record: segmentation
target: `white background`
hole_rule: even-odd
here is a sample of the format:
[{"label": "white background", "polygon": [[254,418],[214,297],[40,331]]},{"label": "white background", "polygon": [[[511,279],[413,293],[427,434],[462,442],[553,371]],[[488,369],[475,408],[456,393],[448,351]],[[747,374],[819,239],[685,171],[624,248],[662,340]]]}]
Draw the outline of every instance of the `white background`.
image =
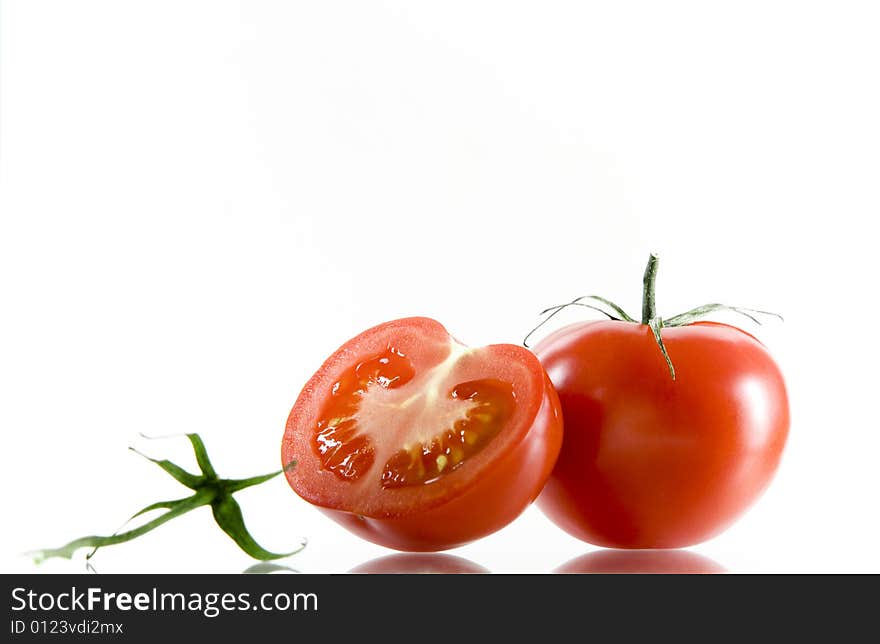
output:
[{"label": "white background", "polygon": [[[0,52],[0,413],[3,516],[0,571],[82,571],[84,561],[50,561],[38,569],[18,553],[113,529],[136,508],[184,491],[158,469],[125,449],[129,446],[192,463],[183,440],[144,442],[137,435],[200,431],[222,476],[247,476],[276,469],[285,418],[303,383],[338,344],[378,321],[418,314],[435,317],[468,344],[521,341],[542,308],[592,291],[638,311],[642,268],[650,250],[660,251],[659,311],[667,316],[705,302],[720,301],[782,312],[787,321],[752,329],[778,358],[789,383],[793,421],[785,459],[769,492],[727,533],[694,549],[731,571],[880,571],[877,260],[874,222],[880,210],[880,14],[874,2],[415,2],[3,1]],[[391,552],[353,537],[296,497],[281,478],[239,495],[248,525],[263,546],[281,550],[307,535],[311,545],[285,563],[303,572],[340,572]],[[102,550],[93,561],[98,571],[237,572],[252,564],[201,509],[130,544]],[[493,571],[544,572],[594,548],[565,535],[533,508],[500,533],[453,552]]]}]

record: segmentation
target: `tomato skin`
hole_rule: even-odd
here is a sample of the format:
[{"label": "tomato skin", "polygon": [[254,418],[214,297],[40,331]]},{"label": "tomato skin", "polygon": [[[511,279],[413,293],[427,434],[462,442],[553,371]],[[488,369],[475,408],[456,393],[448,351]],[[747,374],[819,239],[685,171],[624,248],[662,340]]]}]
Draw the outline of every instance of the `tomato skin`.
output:
[{"label": "tomato skin", "polygon": [[779,463],[789,428],[788,400],[782,374],[764,346],[748,333],[726,324],[702,323],[662,329],[663,339],[677,374],[673,380],[648,325],[604,321],[574,324],[554,332],[534,348],[559,394],[566,429],[560,456],[537,505],[552,520],[575,537],[597,545],[615,548],[677,548],[699,543],[721,532],[752,504],[769,483]]},{"label": "tomato skin", "polygon": [[[512,382],[518,395],[515,414],[489,446],[439,481],[424,485],[382,490],[375,467],[350,486],[322,467],[311,446],[315,423],[340,373],[389,343],[404,350],[417,373],[424,373],[443,360],[454,340],[438,322],[427,318],[408,318],[380,324],[350,340],[332,354],[304,387],[289,416],[282,444],[282,463],[297,462],[295,467],[286,471],[287,480],[297,494],[355,534],[374,543],[402,551],[431,552],[456,547],[492,533],[511,522],[538,496],[554,465],[562,443],[562,416],[557,394],[535,354],[518,345],[493,345],[474,350],[449,370],[466,382],[477,376]],[[446,389],[460,381],[451,374]]]},{"label": "tomato skin", "polygon": [[365,540],[398,550],[416,552],[430,552],[454,548],[488,535],[507,525],[538,497],[554,465],[562,443],[562,419],[558,397],[549,379],[546,375],[543,403],[528,434],[513,450],[482,477],[464,494],[444,504],[416,514],[393,518],[370,518],[347,512],[321,508],[325,514]]}]

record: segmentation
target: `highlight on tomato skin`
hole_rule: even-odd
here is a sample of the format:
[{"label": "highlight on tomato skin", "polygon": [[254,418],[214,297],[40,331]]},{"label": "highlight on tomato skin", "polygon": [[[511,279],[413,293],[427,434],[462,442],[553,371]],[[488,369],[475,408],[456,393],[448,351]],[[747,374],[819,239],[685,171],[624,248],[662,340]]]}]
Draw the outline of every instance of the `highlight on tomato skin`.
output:
[{"label": "highlight on tomato skin", "polygon": [[339,523],[367,540],[398,550],[428,552],[459,546],[496,531],[514,519],[538,496],[556,460],[562,441],[562,423],[558,397],[535,355],[519,345],[501,344],[471,349],[457,342],[438,322],[428,318],[407,318],[380,324],[351,339],[330,356],[302,390],[289,415],[282,444],[282,461],[298,463],[285,473],[293,491]]}]

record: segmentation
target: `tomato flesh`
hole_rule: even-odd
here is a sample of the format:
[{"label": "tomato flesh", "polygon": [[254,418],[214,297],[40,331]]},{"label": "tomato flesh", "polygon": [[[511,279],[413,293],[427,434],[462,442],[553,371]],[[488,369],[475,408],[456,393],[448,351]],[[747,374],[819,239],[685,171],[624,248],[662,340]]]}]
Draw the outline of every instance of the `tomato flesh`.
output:
[{"label": "tomato flesh", "polygon": [[[491,441],[511,416],[516,404],[511,385],[500,380],[482,379],[457,384],[448,392],[447,399],[459,403],[450,407],[454,419],[449,427],[438,427],[432,436],[421,440],[417,438],[397,451],[385,462],[381,476],[381,485],[385,488],[430,484],[456,469]],[[354,480],[372,468],[375,452],[370,437],[359,430],[358,415],[363,405],[378,405],[399,412],[415,399],[391,395],[386,391],[403,388],[416,375],[411,364],[400,350],[390,346],[383,353],[360,362],[342,374],[331,388],[331,397],[317,422],[314,446],[324,467],[344,480]]]},{"label": "tomato flesh", "polygon": [[314,448],[319,455],[324,468],[332,472],[343,480],[353,480],[372,467],[374,459],[374,449],[368,436],[358,431],[356,416],[361,400],[372,388],[395,389],[409,382],[414,374],[412,366],[403,354],[391,346],[383,353],[359,363],[341,375],[331,388],[331,397],[317,422],[314,440]]},{"label": "tomato flesh", "polygon": [[282,445],[283,462],[297,461],[286,475],[295,492],[365,538],[403,550],[436,550],[458,545],[492,532],[512,520],[538,495],[558,455],[562,432],[558,399],[535,355],[516,345],[493,345],[473,350],[458,343],[435,320],[411,318],[379,325],[354,338],[334,353],[310,380],[291,411]]},{"label": "tomato flesh", "polygon": [[464,464],[466,460],[484,448],[500,431],[512,413],[515,402],[510,384],[501,381],[481,380],[458,384],[449,394],[451,399],[464,402],[465,416],[455,421],[452,427],[443,430],[428,441],[419,441],[396,452],[385,464],[382,476],[382,487],[387,488],[434,483]]}]

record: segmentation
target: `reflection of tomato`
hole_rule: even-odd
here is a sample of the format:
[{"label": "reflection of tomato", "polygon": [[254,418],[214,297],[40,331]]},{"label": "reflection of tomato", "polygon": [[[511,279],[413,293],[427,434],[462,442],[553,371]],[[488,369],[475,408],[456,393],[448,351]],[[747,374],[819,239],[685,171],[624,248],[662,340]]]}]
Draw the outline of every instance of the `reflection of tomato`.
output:
[{"label": "reflection of tomato", "polygon": [[725,324],[699,323],[661,329],[663,341],[676,370],[673,380],[649,325],[628,322],[606,321],[573,324],[550,335],[535,348],[559,394],[566,430],[558,463],[537,504],[552,520],[573,535],[597,545],[622,548],[675,548],[694,544],[715,535],[745,510],[768,484],[778,464],[788,432],[789,416],[786,392],[780,371],[763,345],[746,332]]},{"label": "reflection of tomato", "polygon": [[555,570],[556,573],[569,574],[594,573],[607,573],[682,574],[702,574],[723,573],[727,571],[716,562],[704,556],[685,550],[598,550],[572,559]]},{"label": "reflection of tomato", "polygon": [[379,325],[350,340],[331,356],[305,386],[289,416],[282,446],[282,461],[298,463],[286,475],[296,493],[363,538],[399,550],[432,551],[458,546],[499,529],[518,516],[540,491],[554,463],[561,443],[562,429],[557,397],[536,356],[522,347],[501,344],[471,350],[455,341],[438,322],[425,318],[408,318]]},{"label": "reflection of tomato", "polygon": [[489,573],[487,569],[475,563],[460,557],[444,554],[428,554],[402,553],[400,554],[390,555],[371,560],[352,569],[350,573],[365,574],[470,574]]}]

